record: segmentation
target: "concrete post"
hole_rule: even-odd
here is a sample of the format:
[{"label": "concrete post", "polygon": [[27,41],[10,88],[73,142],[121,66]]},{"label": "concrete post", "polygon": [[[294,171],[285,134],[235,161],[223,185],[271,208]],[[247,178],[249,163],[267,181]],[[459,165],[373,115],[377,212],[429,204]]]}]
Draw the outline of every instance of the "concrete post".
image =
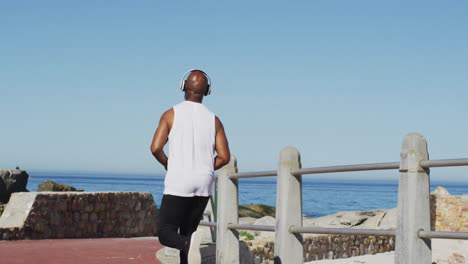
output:
[{"label": "concrete post", "polygon": [[237,162],[235,157],[231,154],[231,159],[229,163],[222,168],[220,170],[218,177],[218,205],[217,214],[216,263],[219,264],[239,264],[239,235],[237,230],[231,230],[227,228],[228,224],[238,224],[238,179],[230,179],[229,176],[237,173]]},{"label": "concrete post", "polygon": [[[203,220],[207,221],[208,222],[216,222],[216,209],[217,211],[216,204],[216,190],[217,180],[216,178],[213,182],[211,190],[211,195],[206,207],[204,211],[204,215]],[[211,235],[212,241],[213,243],[216,242],[216,227],[209,227]]]},{"label": "concrete post", "polygon": [[302,176],[293,176],[290,171],[301,168],[300,157],[298,150],[292,147],[286,147],[281,151],[280,156],[277,179],[276,221],[275,245],[274,254],[275,252],[274,263],[290,264],[303,263],[303,241],[302,234],[294,234],[289,231],[292,226],[302,227]]},{"label": "concrete post", "polygon": [[429,170],[422,169],[420,162],[428,159],[427,143],[424,137],[417,133],[411,133],[406,136],[402,142],[400,166],[400,172],[398,194],[398,208],[396,237],[395,264],[423,264],[432,263],[431,243],[430,239],[421,239],[417,236],[420,229],[430,231],[430,201],[429,193],[430,189],[429,180]]},{"label": "concrete post", "polygon": [[[216,222],[217,220],[217,179],[214,180],[212,187],[212,194],[210,198],[211,211],[210,220]],[[216,242],[216,228],[214,227],[210,228],[210,229],[212,237],[212,242]]]}]

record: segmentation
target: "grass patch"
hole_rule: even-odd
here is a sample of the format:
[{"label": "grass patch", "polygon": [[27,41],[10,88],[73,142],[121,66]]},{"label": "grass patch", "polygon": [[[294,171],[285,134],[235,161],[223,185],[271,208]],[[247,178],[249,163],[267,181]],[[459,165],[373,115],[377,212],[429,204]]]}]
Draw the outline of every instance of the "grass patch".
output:
[{"label": "grass patch", "polygon": [[242,230],[242,232],[241,230],[239,234],[240,236],[241,237],[245,237],[243,236],[247,237],[248,240],[254,240],[255,238],[256,237],[252,234],[246,231]]}]

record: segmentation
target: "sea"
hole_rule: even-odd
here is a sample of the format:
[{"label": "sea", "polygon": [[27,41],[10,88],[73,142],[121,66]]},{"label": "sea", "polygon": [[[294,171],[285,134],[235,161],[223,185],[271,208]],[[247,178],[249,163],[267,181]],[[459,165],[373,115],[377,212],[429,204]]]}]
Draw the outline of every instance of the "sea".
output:
[{"label": "sea", "polygon": [[[340,211],[363,211],[377,209],[388,209],[397,207],[398,182],[387,180],[361,180],[339,179],[317,179],[304,177],[302,185],[303,191],[302,198],[303,214],[307,217],[315,217],[333,214]],[[31,191],[37,191],[38,184],[46,180],[51,180],[62,184],[66,184],[82,190],[91,192],[100,191],[139,191],[152,193],[157,206],[160,205],[164,187],[164,177],[160,175],[133,175],[104,173],[36,172],[31,171],[27,189]],[[240,179],[239,184],[239,204],[263,204],[275,206],[276,200],[276,177],[256,179]],[[442,186],[454,195],[468,194],[468,182],[463,183],[449,182],[431,182],[431,192],[438,186]]]}]

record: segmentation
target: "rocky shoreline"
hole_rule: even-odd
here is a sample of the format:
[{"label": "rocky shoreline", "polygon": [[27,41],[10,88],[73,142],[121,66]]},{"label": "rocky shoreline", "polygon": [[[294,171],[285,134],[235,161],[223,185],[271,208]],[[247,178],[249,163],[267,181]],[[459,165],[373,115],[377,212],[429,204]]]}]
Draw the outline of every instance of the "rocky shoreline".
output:
[{"label": "rocky shoreline", "polygon": [[[10,198],[13,193],[28,192],[27,186],[29,175],[26,171],[16,168],[17,169],[5,170],[0,170],[0,217],[10,199]],[[67,185],[58,183],[51,180],[46,180],[38,185],[38,192],[83,192],[83,190],[78,190],[72,186]]]},{"label": "rocky shoreline", "polygon": [[[393,263],[393,256],[390,252],[394,250],[395,242],[394,237],[372,236],[362,236],[350,235],[346,236],[332,235],[318,235],[304,234],[304,261],[319,261],[316,263]],[[303,226],[308,227],[348,228],[353,229],[369,229],[392,230],[396,229],[397,208],[366,211],[350,211],[338,212],[334,214],[315,218],[303,217]],[[433,230],[442,231],[453,231],[468,232],[468,195],[452,196],[444,187],[438,187],[431,195],[431,225]],[[468,263],[468,241],[458,240],[443,240],[433,239],[433,258],[435,263],[446,264],[455,264]],[[258,263],[273,263],[274,249],[274,232],[259,232],[240,230],[240,240],[246,243]],[[275,218],[271,216],[264,216],[260,218],[246,217],[240,217],[238,221],[242,224],[268,225],[275,226]],[[356,262],[336,260],[359,256],[366,255],[367,256],[356,258]],[[369,261],[361,260],[369,257]]]},{"label": "rocky shoreline", "polygon": [[[376,236],[363,236],[353,235],[349,236],[337,235],[322,235],[304,234],[304,257],[305,261],[310,261],[324,259],[349,258],[349,257],[370,254],[389,252],[394,250],[394,237]],[[303,218],[303,226],[308,227],[318,226],[322,227],[339,228],[380,229],[396,229],[396,208],[394,209],[386,209],[367,211],[350,211],[340,212],[327,216],[312,218]],[[269,263],[273,261],[274,253],[274,232],[251,231],[241,230],[241,235],[240,240],[245,242],[254,256],[261,263]],[[275,218],[271,216],[266,216],[257,219],[250,217],[241,217],[238,221],[242,224],[267,225],[275,226]]]}]

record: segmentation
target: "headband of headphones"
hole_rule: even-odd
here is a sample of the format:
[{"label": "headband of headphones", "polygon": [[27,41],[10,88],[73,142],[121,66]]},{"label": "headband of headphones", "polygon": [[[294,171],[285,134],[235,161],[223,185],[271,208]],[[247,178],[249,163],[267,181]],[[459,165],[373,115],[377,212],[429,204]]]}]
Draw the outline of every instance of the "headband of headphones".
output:
[{"label": "headband of headphones", "polygon": [[197,69],[192,69],[190,70],[184,74],[180,82],[180,89],[183,91],[185,91],[185,84],[188,77],[193,71],[200,71],[207,79],[207,88],[204,95],[206,96],[211,94],[211,82],[210,78],[204,71]]}]

